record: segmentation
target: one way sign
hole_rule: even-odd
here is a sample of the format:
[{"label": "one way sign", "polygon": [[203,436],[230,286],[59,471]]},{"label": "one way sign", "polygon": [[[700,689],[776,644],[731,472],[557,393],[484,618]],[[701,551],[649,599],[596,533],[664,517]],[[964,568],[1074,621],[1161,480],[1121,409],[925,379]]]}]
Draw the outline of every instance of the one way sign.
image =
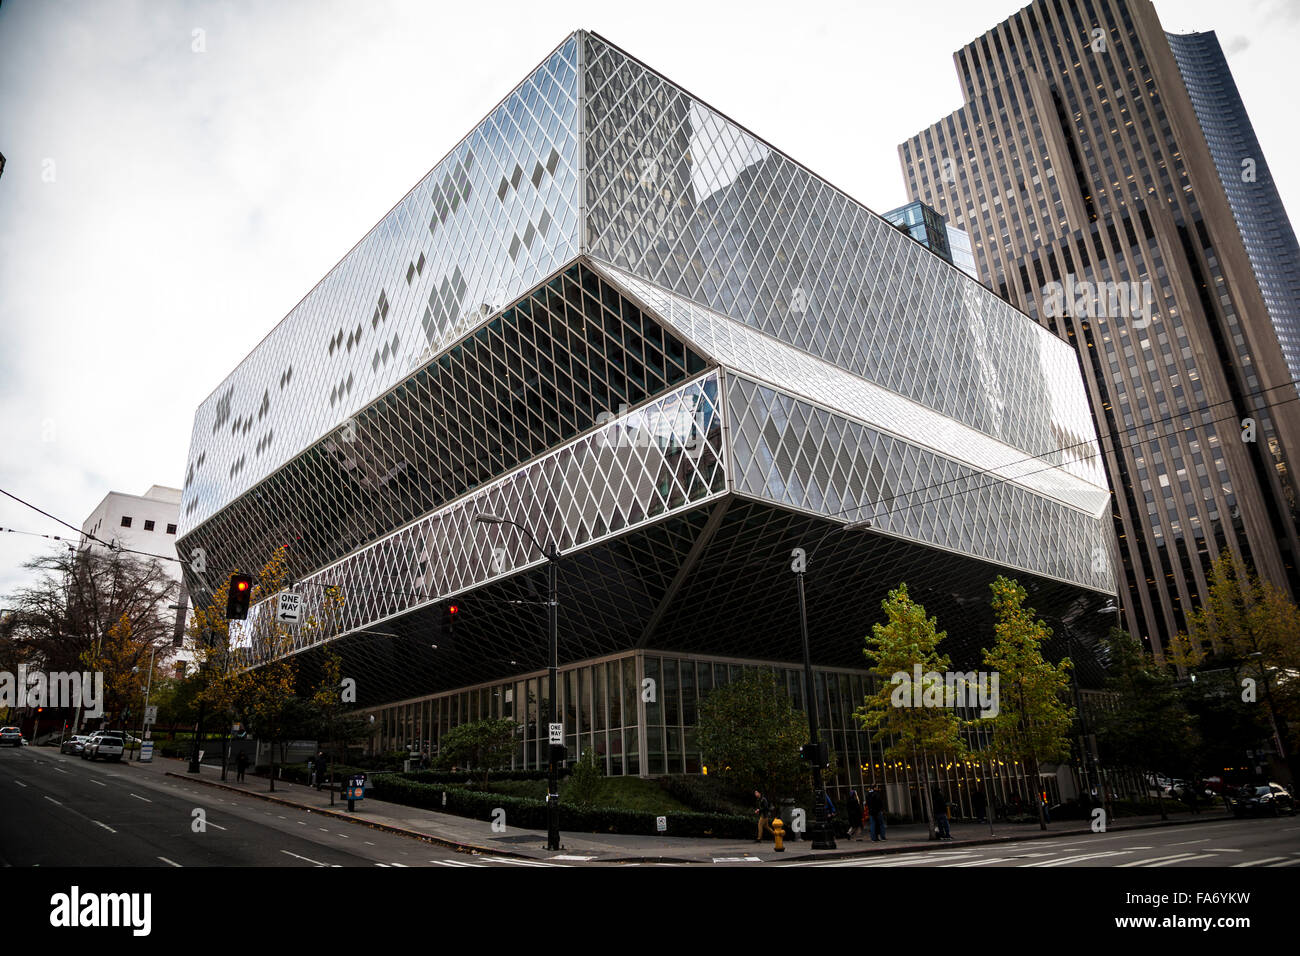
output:
[{"label": "one way sign", "polygon": [[279,594],[276,617],[277,621],[284,623],[299,623],[302,609],[302,597],[300,593],[286,591]]}]

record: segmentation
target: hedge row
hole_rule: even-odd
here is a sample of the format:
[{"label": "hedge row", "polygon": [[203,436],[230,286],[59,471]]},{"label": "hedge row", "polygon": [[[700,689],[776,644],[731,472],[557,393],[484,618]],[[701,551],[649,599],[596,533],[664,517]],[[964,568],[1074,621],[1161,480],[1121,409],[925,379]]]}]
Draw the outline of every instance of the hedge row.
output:
[{"label": "hedge row", "polygon": [[[450,785],[464,785],[467,781],[478,783],[482,781],[482,773],[478,771],[469,771],[463,770],[455,772],[447,771],[421,770],[400,774],[403,778],[420,783]],[[549,772],[543,768],[539,770],[503,770],[490,772],[489,781],[523,781],[546,780]],[[569,767],[560,767],[558,776],[562,778],[568,775]]]},{"label": "hedge row", "polygon": [[[468,790],[461,787],[446,787],[404,779],[407,775],[385,775],[374,780],[368,791],[378,799],[491,822],[495,809],[504,809],[509,826],[544,831],[548,826],[546,801]],[[584,808],[560,803],[560,829],[572,832],[612,832],[626,834],[653,835],[658,833],[655,813],[614,808]],[[673,836],[735,838],[753,836],[754,822],[749,817],[717,813],[684,812],[667,814],[667,834]]]}]

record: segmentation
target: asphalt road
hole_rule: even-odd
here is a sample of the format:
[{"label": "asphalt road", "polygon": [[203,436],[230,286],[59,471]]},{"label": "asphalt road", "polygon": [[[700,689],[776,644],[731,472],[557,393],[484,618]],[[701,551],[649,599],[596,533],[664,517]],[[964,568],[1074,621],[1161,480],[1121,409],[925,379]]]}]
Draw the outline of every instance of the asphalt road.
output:
[{"label": "asphalt road", "polygon": [[[139,772],[114,763],[90,762],[46,748],[0,748],[0,866],[151,866],[405,867],[558,866],[563,864],[463,854],[408,838],[150,773]],[[206,827],[195,830],[196,810],[202,810]]]},{"label": "asphalt road", "polygon": [[918,867],[1027,867],[1042,868],[1075,867],[1160,868],[1168,867],[1279,868],[1300,866],[1300,816],[1275,818],[1248,819],[1082,835],[1073,835],[982,846],[957,846],[914,853],[891,854],[860,859],[778,864],[787,866]]}]

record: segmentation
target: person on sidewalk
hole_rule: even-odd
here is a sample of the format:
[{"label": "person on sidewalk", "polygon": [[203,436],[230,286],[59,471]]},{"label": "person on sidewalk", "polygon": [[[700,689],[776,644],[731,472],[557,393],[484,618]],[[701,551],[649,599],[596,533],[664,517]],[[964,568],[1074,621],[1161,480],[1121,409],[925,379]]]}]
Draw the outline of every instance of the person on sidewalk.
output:
[{"label": "person on sidewalk", "polygon": [[952,840],[948,822],[948,812],[949,804],[947,798],[941,789],[936,785],[932,791],[932,801],[936,827],[939,839],[944,840]]},{"label": "person on sidewalk", "polygon": [[772,810],[770,802],[760,790],[756,789],[754,793],[757,806],[755,811],[758,816],[758,824],[756,842],[762,842],[764,835],[764,829],[774,837],[775,835],[771,828]]},{"label": "person on sidewalk", "polygon": [[315,787],[318,791],[322,790],[325,781],[327,761],[325,753],[319,750],[315,762]]},{"label": "person on sidewalk", "polygon": [[246,752],[242,751],[238,754],[236,762],[237,776],[236,778],[237,782],[245,782],[245,774],[249,763],[249,759]]},{"label": "person on sidewalk", "polygon": [[987,800],[982,783],[978,784],[973,797],[973,807],[978,819],[979,823],[986,823],[986,818]]},{"label": "person on sidewalk", "polygon": [[851,841],[857,839],[861,829],[863,807],[855,791],[851,789],[846,802],[847,839]]},{"label": "person on sidewalk", "polygon": [[867,808],[869,813],[870,835],[873,842],[886,840],[885,808],[883,795],[877,786],[872,786],[867,795]]}]

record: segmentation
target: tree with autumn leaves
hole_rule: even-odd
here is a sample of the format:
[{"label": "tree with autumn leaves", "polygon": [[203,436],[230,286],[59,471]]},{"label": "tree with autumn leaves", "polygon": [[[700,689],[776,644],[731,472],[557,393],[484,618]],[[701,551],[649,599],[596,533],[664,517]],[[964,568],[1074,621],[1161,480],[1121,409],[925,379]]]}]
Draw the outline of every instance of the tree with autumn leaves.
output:
[{"label": "tree with autumn leaves", "polygon": [[[914,765],[927,778],[919,793],[927,820],[933,826],[928,762],[939,755],[962,757],[967,749],[961,735],[961,723],[953,707],[944,705],[944,676],[951,671],[950,657],[937,651],[947,632],[938,630],[937,619],[927,616],[924,606],[912,600],[903,582],[881,603],[887,622],[875,624],[863,652],[876,678],[873,689],[854,716],[865,729],[874,732],[873,741],[884,745],[884,760]],[[922,678],[918,687],[915,677],[918,667]],[[940,706],[932,705],[937,690]]]},{"label": "tree with autumn leaves", "polygon": [[[1208,703],[1231,707],[1232,712],[1212,721],[1202,714],[1203,732],[1207,735],[1228,724],[1254,728],[1253,738],[1272,737],[1279,753],[1284,754],[1293,780],[1300,780],[1300,766],[1296,752],[1300,743],[1300,611],[1283,590],[1262,579],[1225,549],[1210,567],[1206,600],[1190,614],[1187,631],[1172,641],[1167,651],[1171,662],[1182,670],[1231,672],[1235,689],[1231,694],[1221,694],[1218,701],[1193,698],[1192,705],[1204,712]],[[1252,749],[1257,740],[1237,737],[1237,746]],[[1213,681],[1199,684],[1212,694]]]},{"label": "tree with autumn leaves", "polygon": [[302,622],[292,626],[276,621],[271,613],[255,606],[288,587],[287,549],[282,547],[273,554],[256,578],[250,599],[255,608],[246,622],[230,622],[225,616],[230,579],[214,591],[207,605],[196,604],[189,626],[195,645],[201,649],[200,664],[204,679],[199,699],[219,714],[226,723],[242,720],[260,740],[270,744],[270,791],[275,789],[276,752],[284,746],[291,732],[307,721],[319,724],[313,717],[313,702],[324,693],[319,687],[307,700],[299,698],[296,648],[332,633],[343,605],[343,595],[338,588],[327,589],[317,610],[311,601]]},{"label": "tree with autumn leaves", "polygon": [[[1070,728],[1074,718],[1073,708],[1067,703],[1071,664],[1068,658],[1055,665],[1043,659],[1041,648],[1052,632],[1042,620],[1036,620],[1034,609],[1023,606],[1028,593],[1018,582],[1000,575],[991,585],[995,640],[992,648],[984,650],[984,666],[999,676],[999,708],[996,716],[981,718],[981,723],[992,728],[991,752],[1002,759],[1019,763],[1038,789],[1040,762],[1059,762],[1068,756]],[[1046,828],[1043,800],[1036,795],[1041,830]]]}]

